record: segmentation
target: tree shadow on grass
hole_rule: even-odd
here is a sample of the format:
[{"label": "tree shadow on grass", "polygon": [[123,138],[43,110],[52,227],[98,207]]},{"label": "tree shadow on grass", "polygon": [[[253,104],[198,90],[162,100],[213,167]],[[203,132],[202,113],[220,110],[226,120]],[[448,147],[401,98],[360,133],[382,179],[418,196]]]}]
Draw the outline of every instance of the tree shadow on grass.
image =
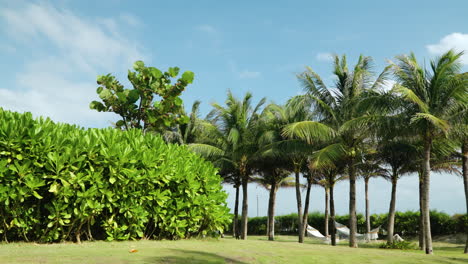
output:
[{"label": "tree shadow on grass", "polygon": [[149,263],[153,264],[160,263],[176,264],[180,263],[203,264],[231,263],[232,264],[246,264],[248,263],[236,259],[224,257],[216,254],[212,253],[197,251],[176,249],[172,249],[171,255],[164,256],[152,257],[145,259],[145,263]]}]

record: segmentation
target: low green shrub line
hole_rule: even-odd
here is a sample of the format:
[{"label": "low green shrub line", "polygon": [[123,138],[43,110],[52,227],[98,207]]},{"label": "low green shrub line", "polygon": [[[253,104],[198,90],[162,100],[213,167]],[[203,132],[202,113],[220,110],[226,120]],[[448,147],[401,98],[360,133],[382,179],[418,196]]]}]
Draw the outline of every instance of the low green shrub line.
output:
[{"label": "low green shrub line", "polygon": [[[431,229],[433,235],[447,235],[466,232],[465,229],[468,228],[468,216],[465,214],[460,214],[450,215],[446,213],[433,210],[430,215],[431,219]],[[419,212],[409,211],[404,212],[396,212],[395,221],[395,233],[405,236],[417,236],[419,229]],[[291,235],[297,234],[297,214],[275,216],[275,234]],[[262,217],[255,217],[249,218],[248,225],[248,234],[255,235],[265,235],[267,231],[267,216]],[[323,213],[315,212],[309,214],[307,223],[317,229],[323,234],[325,234],[325,217]],[[386,229],[388,224],[387,219],[387,214],[374,214],[370,216],[372,228],[381,226],[381,232]],[[359,233],[366,233],[366,228],[365,217],[361,214],[357,214],[357,224]],[[348,225],[349,215],[337,215],[336,221],[343,224]],[[231,230],[226,231],[230,232]]]}]

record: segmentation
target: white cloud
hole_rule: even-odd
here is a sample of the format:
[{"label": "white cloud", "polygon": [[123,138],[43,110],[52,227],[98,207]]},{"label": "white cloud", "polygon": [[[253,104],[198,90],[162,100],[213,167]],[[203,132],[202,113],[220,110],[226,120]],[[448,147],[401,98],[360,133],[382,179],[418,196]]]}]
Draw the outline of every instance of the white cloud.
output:
[{"label": "white cloud", "polygon": [[244,70],[245,71],[240,72],[239,74],[239,78],[243,79],[247,79],[256,78],[260,76],[261,74],[260,72]]},{"label": "white cloud", "polygon": [[217,31],[214,27],[210,25],[204,24],[205,25],[200,25],[196,27],[197,30],[208,33],[213,33],[217,32]]},{"label": "white cloud", "polygon": [[56,120],[88,126],[106,126],[113,115],[100,113],[89,109],[89,101],[98,99],[95,91],[97,86],[95,82],[97,75],[108,73],[122,73],[131,66],[136,59],[144,59],[140,47],[134,42],[123,37],[123,33],[119,31],[121,21],[110,18],[96,18],[92,19],[80,17],[66,9],[60,9],[48,4],[27,4],[18,8],[8,8],[0,9],[1,30],[6,31],[13,41],[18,42],[23,50],[17,50],[32,55],[19,71],[15,78],[16,86],[5,89],[0,88],[0,106],[17,111],[30,111],[36,116],[40,115],[49,116]]},{"label": "white cloud", "polygon": [[316,55],[316,59],[320,61],[327,62],[331,62],[333,59],[333,54],[329,53],[319,53]]},{"label": "white cloud", "polygon": [[468,34],[458,33],[452,33],[442,38],[437,44],[426,45],[428,51],[432,54],[436,55],[440,55],[445,52],[451,49],[458,51],[466,51],[461,60],[463,64],[468,65]]}]

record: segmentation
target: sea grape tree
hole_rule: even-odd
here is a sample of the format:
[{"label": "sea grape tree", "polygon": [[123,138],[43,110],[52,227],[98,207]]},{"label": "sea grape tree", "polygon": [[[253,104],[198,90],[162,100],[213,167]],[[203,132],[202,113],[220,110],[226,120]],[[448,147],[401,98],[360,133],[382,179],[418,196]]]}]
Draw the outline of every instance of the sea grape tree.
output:
[{"label": "sea grape tree", "polygon": [[190,118],[183,113],[183,103],[180,95],[194,79],[194,73],[190,71],[185,71],[173,84],[173,80],[179,75],[180,68],[176,67],[170,67],[165,73],[154,67],[147,67],[142,61],[138,61],[133,64],[134,71],[128,70],[128,79],[134,88],[127,89],[114,76],[110,74],[98,76],[97,81],[98,86],[97,93],[102,101],[91,101],[90,108],[102,112],[113,112],[117,114],[122,118],[115,123],[115,127],[125,130],[132,128],[137,128],[146,131],[153,131],[160,132],[180,124],[186,124]]}]

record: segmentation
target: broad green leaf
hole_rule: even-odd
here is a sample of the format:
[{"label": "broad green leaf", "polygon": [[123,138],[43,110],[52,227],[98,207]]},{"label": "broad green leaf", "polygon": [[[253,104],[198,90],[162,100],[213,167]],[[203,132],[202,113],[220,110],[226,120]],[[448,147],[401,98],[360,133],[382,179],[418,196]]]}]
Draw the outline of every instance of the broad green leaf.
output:
[{"label": "broad green leaf", "polygon": [[194,73],[190,71],[187,71],[183,73],[181,79],[182,77],[182,80],[189,84],[193,82],[194,78]]},{"label": "broad green leaf", "polygon": [[138,70],[144,67],[145,66],[143,62],[144,61],[136,61],[133,66],[134,69],[137,70]]}]

